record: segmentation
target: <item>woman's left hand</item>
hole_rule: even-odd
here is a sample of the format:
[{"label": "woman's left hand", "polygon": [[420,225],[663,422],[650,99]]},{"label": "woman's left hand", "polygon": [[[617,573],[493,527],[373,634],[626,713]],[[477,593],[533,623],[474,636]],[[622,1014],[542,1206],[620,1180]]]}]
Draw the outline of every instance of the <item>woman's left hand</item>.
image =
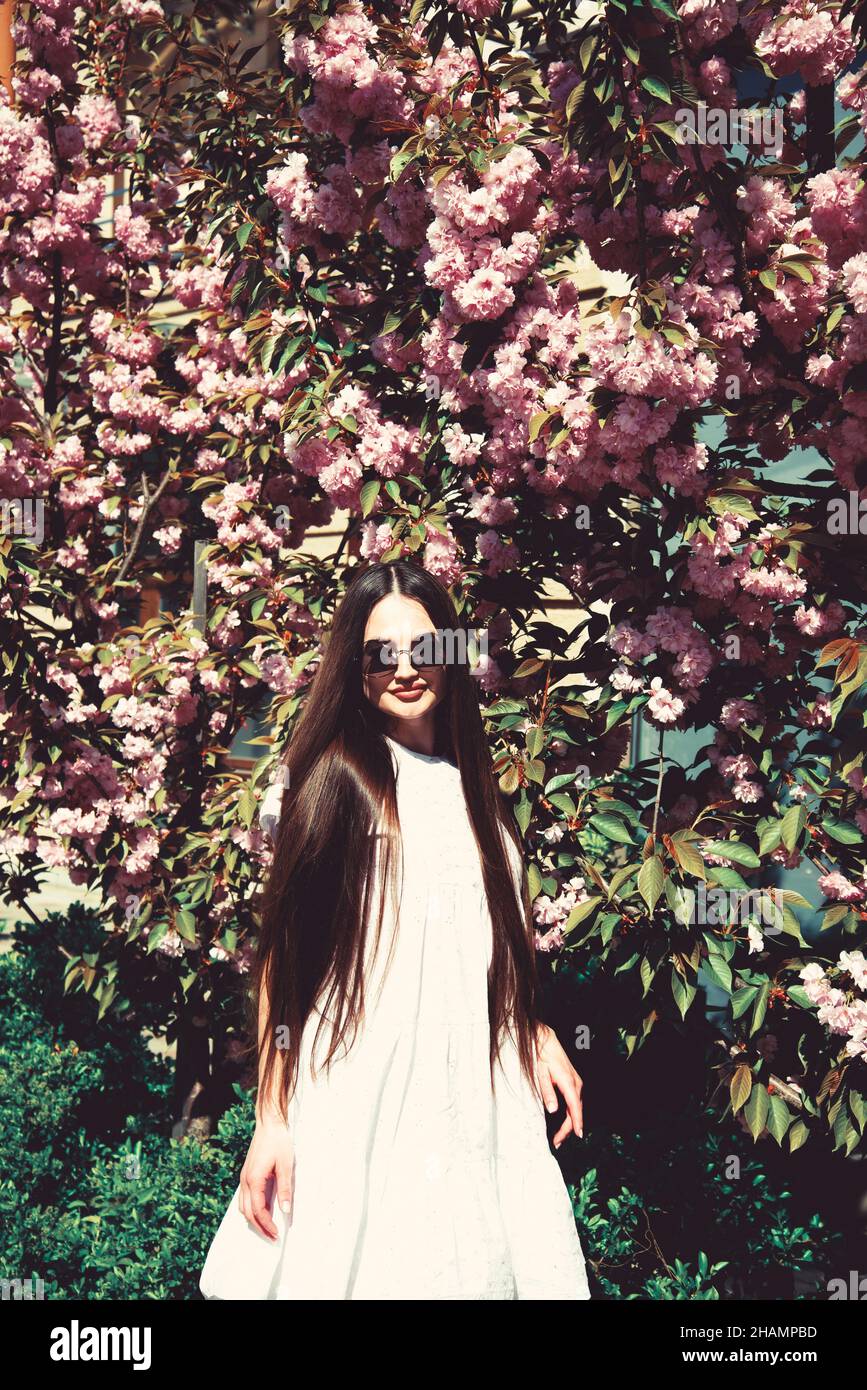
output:
[{"label": "woman's left hand", "polygon": [[546,1025],[540,1024],[537,1031],[538,1072],[543,1101],[548,1111],[552,1113],[558,1109],[558,1103],[555,1088],[561,1092],[567,1111],[566,1117],[553,1139],[554,1148],[558,1148],[564,1139],[572,1132],[583,1138],[582,1079],[572,1066],[564,1050],[552,1029]]}]

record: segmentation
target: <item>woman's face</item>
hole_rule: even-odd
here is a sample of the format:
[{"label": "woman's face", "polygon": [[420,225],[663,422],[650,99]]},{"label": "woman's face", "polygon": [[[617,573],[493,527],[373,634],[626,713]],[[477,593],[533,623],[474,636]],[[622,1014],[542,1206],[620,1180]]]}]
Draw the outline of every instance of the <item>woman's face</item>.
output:
[{"label": "woman's face", "polygon": [[[362,656],[363,686],[366,698],[391,721],[416,721],[430,715],[444,695],[447,673],[443,665],[412,666],[411,657],[413,650],[426,656],[432,648],[436,629],[425,608],[417,600],[398,594],[389,594],[378,602],[371,611],[364,631],[364,650]],[[398,665],[387,664],[392,653]],[[428,640],[420,642],[427,635]]]}]

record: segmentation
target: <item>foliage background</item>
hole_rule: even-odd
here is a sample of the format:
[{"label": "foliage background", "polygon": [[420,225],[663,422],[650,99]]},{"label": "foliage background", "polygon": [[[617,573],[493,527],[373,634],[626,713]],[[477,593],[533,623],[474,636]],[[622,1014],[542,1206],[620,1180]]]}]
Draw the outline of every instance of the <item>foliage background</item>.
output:
[{"label": "foliage background", "polygon": [[[238,1081],[240,1002],[268,850],[256,808],[316,665],[321,637],[351,567],[366,560],[410,554],[452,586],[462,614],[489,632],[492,656],[479,679],[498,774],[524,834],[540,942],[556,977],[592,976],[596,1000],[615,1000],[619,1053],[640,1053],[654,1033],[688,1039],[710,986],[720,995],[700,1103],[740,1117],[754,1141],[852,1154],[865,1123],[865,578],[862,534],[867,286],[862,5],[688,0],[528,7],[491,0],[375,5],[295,0],[273,14],[244,3],[49,0],[16,6],[17,61],[11,99],[0,105],[0,344],[4,348],[0,493],[44,502],[44,539],[3,530],[2,892],[26,914],[47,868],[61,867],[105,902],[96,941],[55,941],[69,988],[93,999],[104,1027],[142,1028],[178,1047],[168,1106],[178,1132],[210,1133]],[[681,144],[674,116],[701,102],[773,106],[784,125],[782,150]],[[772,888],[799,865],[813,866],[811,900],[786,887],[783,933],[685,912],[682,890]],[[585,312],[574,278],[579,244],[631,287]],[[538,616],[552,581],[566,586],[581,611],[569,631]],[[251,775],[231,763],[232,744],[261,720],[267,730]],[[313,553],[310,532],[338,516],[346,526],[333,555]],[[656,740],[648,758],[625,757],[637,720]],[[208,610],[190,602],[195,565],[207,572]],[[143,621],[142,593],[162,589],[162,611]],[[566,1040],[590,1016],[583,1002],[566,1015]]]},{"label": "foliage background", "polygon": [[[46,1299],[179,1300],[199,1299],[198,1282],[208,1245],[233,1193],[253,1128],[253,1099],[240,1089],[209,1139],[170,1139],[172,1068],[147,1050],[136,1028],[99,1021],[95,1001],[63,990],[63,969],[53,940],[83,949],[99,944],[101,917],[74,908],[67,918],[52,914],[46,927],[23,926],[13,952],[0,956],[0,1267],[3,1278],[42,1279]],[[831,1270],[846,1270],[858,1256],[851,1240],[843,1241],[819,1213],[812,1173],[802,1173],[798,1192],[757,1153],[747,1135],[723,1137],[705,1106],[678,1106],[670,1092],[647,1113],[614,1128],[606,1118],[593,1126],[568,1175],[595,1297],[630,1299],[787,1298],[815,1293]]]}]

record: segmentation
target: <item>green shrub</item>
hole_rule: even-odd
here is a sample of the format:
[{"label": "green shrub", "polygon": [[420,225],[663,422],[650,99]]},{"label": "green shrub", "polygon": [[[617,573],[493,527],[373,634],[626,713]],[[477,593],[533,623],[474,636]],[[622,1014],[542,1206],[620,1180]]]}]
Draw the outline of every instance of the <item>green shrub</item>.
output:
[{"label": "green shrub", "polygon": [[686,1109],[678,1116],[666,1115],[659,1124],[621,1135],[599,1128],[589,1131],[575,1164],[582,1169],[569,1185],[587,1259],[596,1274],[601,1294],[617,1299],[793,1298],[795,1271],[820,1271],[842,1239],[827,1229],[816,1211],[803,1222],[794,1210],[791,1192],[767,1170],[766,1155],[739,1131],[722,1130],[710,1111]]},{"label": "green shrub", "polygon": [[20,1270],[36,1270],[44,1280],[47,1298],[97,1300],[188,1300],[198,1296],[198,1277],[211,1239],[235,1188],[240,1164],[252,1130],[252,1104],[244,1102],[227,1113],[215,1138],[205,1145],[193,1139],[176,1141],[157,1134],[116,1151],[100,1147],[74,1197],[47,1209],[22,1202],[13,1249]]},{"label": "green shrub", "polygon": [[[195,1299],[205,1253],[233,1192],[254,1126],[253,1101],[240,1087],[211,1140],[171,1140],[171,1064],[151,1053],[135,1023],[102,1017],[88,996],[63,994],[60,942],[79,951],[100,928],[98,920],[76,909],[45,933],[28,932],[19,949],[0,959],[0,1278],[42,1278],[47,1299]],[[602,1125],[591,1126],[583,1143],[572,1142],[562,1154],[588,1265],[595,1275],[593,1296],[622,1300],[791,1297],[792,1270],[819,1266],[838,1241],[815,1214],[799,1221],[786,1185],[769,1171],[767,1154],[738,1131],[721,1131],[710,1111],[691,1105],[622,1134]],[[740,1161],[740,1177],[730,1177],[732,1155]]]}]

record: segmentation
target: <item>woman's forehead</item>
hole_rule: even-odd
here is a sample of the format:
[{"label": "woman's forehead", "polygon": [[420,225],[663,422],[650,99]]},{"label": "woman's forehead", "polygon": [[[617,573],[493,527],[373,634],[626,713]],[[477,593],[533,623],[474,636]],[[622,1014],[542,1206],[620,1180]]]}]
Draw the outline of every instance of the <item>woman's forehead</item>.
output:
[{"label": "woman's forehead", "polygon": [[415,642],[425,637],[436,635],[436,630],[432,628],[417,630],[413,627],[402,632],[380,624],[374,633],[365,635],[365,645],[374,645],[379,642],[383,643],[403,641],[404,637],[411,642]]},{"label": "woman's forehead", "polygon": [[369,614],[365,630],[365,640],[377,637],[390,637],[410,638],[434,630],[434,625],[427,611],[420,602],[402,595],[387,595],[374,606]]}]

